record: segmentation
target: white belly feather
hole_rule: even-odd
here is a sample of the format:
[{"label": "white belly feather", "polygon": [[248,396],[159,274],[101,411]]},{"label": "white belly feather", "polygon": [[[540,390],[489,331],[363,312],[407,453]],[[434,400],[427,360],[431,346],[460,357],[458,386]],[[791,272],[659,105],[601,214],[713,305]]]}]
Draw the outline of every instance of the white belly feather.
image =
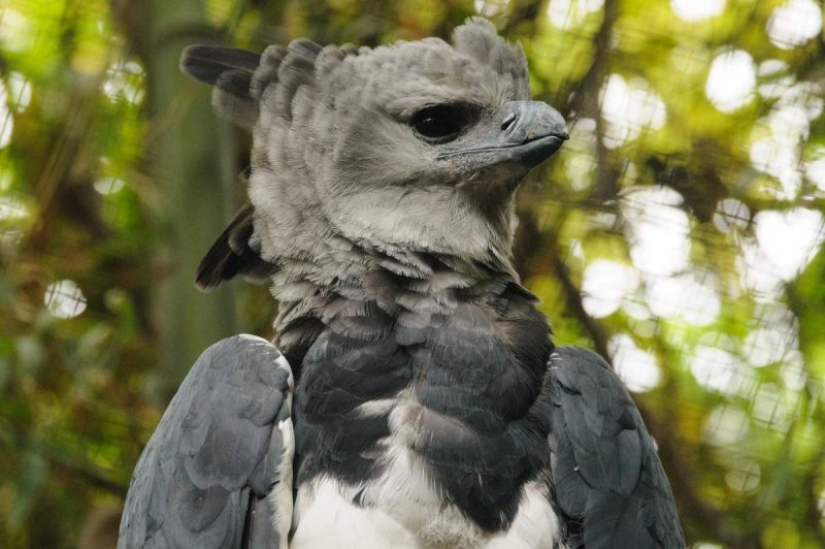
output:
[{"label": "white belly feather", "polygon": [[[507,531],[490,535],[466,518],[455,506],[448,504],[436,486],[428,465],[422,457],[410,449],[408,442],[410,422],[395,422],[392,418],[409,413],[410,402],[401,400],[392,412],[390,421],[391,435],[378,443],[378,454],[382,456],[383,474],[362,486],[348,487],[323,475],[299,487],[293,518],[294,535],[289,545],[289,549],[389,549],[552,549],[554,540],[559,536],[559,525],[545,489],[537,483],[527,483],[515,519]],[[352,503],[358,495],[362,506]],[[381,411],[385,411],[386,402],[382,402]],[[363,410],[367,413],[380,410]]]},{"label": "white belly feather", "polygon": [[348,496],[354,489],[342,487],[337,481],[327,478],[320,478],[300,488],[295,506],[296,530],[289,549],[545,549],[551,549],[559,533],[558,521],[543,491],[534,482],[527,485],[516,517],[509,530],[493,535],[486,534],[460,514],[457,509],[449,505],[429,513],[429,521],[420,529],[413,529],[406,525],[407,521],[379,509],[354,505]]}]

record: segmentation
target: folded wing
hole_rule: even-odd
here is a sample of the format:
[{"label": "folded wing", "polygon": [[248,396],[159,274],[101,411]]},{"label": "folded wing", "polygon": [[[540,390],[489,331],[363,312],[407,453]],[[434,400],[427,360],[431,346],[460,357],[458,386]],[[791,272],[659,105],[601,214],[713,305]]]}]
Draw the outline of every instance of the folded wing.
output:
[{"label": "folded wing", "polygon": [[129,491],[120,527],[118,548],[285,548],[292,514],[292,459],[294,444],[290,414],[293,381],[289,366],[281,353],[270,343],[258,337],[241,335],[222,340],[208,349],[201,355],[176,394],[137,464]]},{"label": "folded wing", "polygon": [[566,531],[567,547],[606,548],[683,548],[685,544],[670,486],[657,454],[655,446],[631,397],[619,379],[603,359],[593,352],[575,347],[561,347],[551,356],[545,386],[547,416],[550,422],[552,496]]}]

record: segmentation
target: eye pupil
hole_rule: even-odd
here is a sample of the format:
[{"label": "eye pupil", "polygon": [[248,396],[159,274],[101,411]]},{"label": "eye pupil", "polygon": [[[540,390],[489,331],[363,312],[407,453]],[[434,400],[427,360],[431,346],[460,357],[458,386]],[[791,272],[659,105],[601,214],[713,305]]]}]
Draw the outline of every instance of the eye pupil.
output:
[{"label": "eye pupil", "polygon": [[419,138],[431,144],[445,143],[456,139],[464,129],[472,123],[472,112],[467,107],[452,105],[437,105],[439,106],[426,107],[414,115],[410,123]]},{"label": "eye pupil", "polygon": [[455,130],[449,122],[448,120],[440,119],[432,116],[428,116],[419,122],[416,128],[422,134],[429,137],[440,137],[454,132]]}]

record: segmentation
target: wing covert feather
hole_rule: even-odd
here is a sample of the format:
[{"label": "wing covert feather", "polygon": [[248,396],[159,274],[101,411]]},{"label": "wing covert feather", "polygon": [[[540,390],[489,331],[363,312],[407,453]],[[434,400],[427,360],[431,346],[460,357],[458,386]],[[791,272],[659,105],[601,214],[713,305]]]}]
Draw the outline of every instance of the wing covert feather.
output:
[{"label": "wing covert feather", "polygon": [[200,548],[277,547],[289,532],[276,532],[275,513],[292,509],[278,510],[271,494],[279,482],[291,483],[292,427],[290,415],[293,381],[288,363],[278,350],[266,340],[251,336],[237,336],[219,341],[201,355],[174,397],[136,466],[120,526],[119,549],[146,548]]},{"label": "wing covert feather", "polygon": [[198,265],[196,276],[196,286],[203,291],[211,291],[224,281],[229,280],[240,274],[254,282],[264,282],[277,270],[276,266],[261,258],[259,244],[254,234],[254,208],[248,202],[237,213],[230,223],[214,243]]},{"label": "wing covert feather", "polygon": [[670,486],[657,454],[654,443],[647,431],[638,410],[621,381],[602,358],[593,352],[576,347],[560,347],[550,358],[545,385],[550,433],[548,437],[551,453],[552,498],[565,524],[568,547],[605,548],[625,547],[644,548],[683,548],[685,544]]}]

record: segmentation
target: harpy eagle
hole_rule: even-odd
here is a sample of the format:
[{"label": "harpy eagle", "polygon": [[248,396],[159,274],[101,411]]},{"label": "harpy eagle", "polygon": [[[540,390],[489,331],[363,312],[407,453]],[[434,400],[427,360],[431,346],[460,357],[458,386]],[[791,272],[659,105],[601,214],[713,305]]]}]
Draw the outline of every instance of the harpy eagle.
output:
[{"label": "harpy eagle", "polygon": [[619,379],[599,356],[582,348],[554,346],[546,319],[536,308],[537,298],[522,286],[513,266],[514,194],[525,173],[557,151],[567,137],[562,115],[543,102],[531,101],[526,60],[521,48],[503,41],[489,22],[475,17],[456,29],[451,44],[436,38],[371,48],[320,46],[303,38],[256,53],[196,45],[183,52],[182,70],[213,86],[217,112],[253,132],[248,205],[242,209],[207,254],[198,271],[198,284],[205,289],[238,275],[269,279],[280,306],[274,344],[249,335],[221,341],[204,352],[181,386],[137,464],[121,524],[119,547],[204,548],[527,549],[684,547],[684,541],[669,483],[638,411]]}]

